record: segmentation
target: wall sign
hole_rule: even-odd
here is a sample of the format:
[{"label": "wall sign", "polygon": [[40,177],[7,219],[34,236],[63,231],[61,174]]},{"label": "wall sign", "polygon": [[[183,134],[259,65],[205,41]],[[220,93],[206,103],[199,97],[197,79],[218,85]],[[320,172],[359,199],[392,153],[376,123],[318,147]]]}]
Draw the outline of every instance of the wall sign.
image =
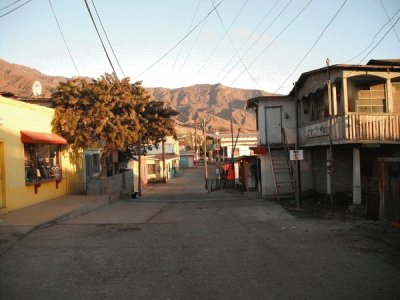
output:
[{"label": "wall sign", "polygon": [[311,125],[305,127],[305,135],[307,138],[319,136],[329,135],[330,130],[329,129],[329,122],[327,121],[325,121],[320,123]]}]

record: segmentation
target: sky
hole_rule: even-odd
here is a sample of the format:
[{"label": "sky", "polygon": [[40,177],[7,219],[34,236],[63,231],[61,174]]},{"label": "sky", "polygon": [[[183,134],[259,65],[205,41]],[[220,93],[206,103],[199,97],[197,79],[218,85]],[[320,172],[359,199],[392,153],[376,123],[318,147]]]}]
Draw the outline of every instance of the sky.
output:
[{"label": "sky", "polygon": [[[86,0],[89,6],[111,61],[110,64],[92,22],[84,0],[0,0],[0,59],[34,68],[45,74],[71,77],[80,75],[97,78],[103,74],[112,72],[112,64],[119,78],[130,77],[132,82],[140,80],[145,87],[158,87],[175,88],[205,83],[212,84],[221,83],[226,86],[250,89],[258,89],[287,95],[301,73],[326,66],[327,57],[331,64],[365,64],[370,59],[400,58],[400,0],[394,0],[145,0]],[[101,20],[97,19],[96,10]],[[107,43],[107,36],[112,48]]]}]

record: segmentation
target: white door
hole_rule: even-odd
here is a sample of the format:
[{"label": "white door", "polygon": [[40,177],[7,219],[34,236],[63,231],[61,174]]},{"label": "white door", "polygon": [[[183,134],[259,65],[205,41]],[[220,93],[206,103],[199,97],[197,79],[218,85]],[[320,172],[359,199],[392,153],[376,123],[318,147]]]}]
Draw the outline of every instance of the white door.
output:
[{"label": "white door", "polygon": [[281,143],[282,141],[281,131],[282,127],[282,107],[266,107],[265,109],[265,113],[266,135],[266,143],[271,144],[277,143]]}]

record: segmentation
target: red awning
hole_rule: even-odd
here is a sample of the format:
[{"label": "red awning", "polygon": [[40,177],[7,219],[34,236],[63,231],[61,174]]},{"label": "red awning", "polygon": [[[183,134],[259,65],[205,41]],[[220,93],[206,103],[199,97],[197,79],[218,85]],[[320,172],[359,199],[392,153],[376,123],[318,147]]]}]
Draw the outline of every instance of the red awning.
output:
[{"label": "red awning", "polygon": [[67,144],[67,142],[65,139],[58,135],[50,133],[35,132],[29,131],[21,131],[21,142],[23,143],[38,144]]},{"label": "red awning", "polygon": [[255,154],[265,155],[267,153],[267,149],[264,147],[259,146],[258,147],[250,148],[254,151],[254,155]]}]

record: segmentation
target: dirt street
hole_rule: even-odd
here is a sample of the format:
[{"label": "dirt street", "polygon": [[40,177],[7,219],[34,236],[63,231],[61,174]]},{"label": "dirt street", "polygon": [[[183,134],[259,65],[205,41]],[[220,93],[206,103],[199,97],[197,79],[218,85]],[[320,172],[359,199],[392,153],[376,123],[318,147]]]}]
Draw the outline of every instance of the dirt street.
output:
[{"label": "dirt street", "polygon": [[184,171],[183,175],[166,184],[153,185],[140,199],[116,202],[88,213],[51,226],[33,231],[0,257],[0,299],[400,299],[400,230],[381,226],[376,222],[359,219],[311,218],[293,215],[276,203],[230,190],[206,193],[201,168]]}]

